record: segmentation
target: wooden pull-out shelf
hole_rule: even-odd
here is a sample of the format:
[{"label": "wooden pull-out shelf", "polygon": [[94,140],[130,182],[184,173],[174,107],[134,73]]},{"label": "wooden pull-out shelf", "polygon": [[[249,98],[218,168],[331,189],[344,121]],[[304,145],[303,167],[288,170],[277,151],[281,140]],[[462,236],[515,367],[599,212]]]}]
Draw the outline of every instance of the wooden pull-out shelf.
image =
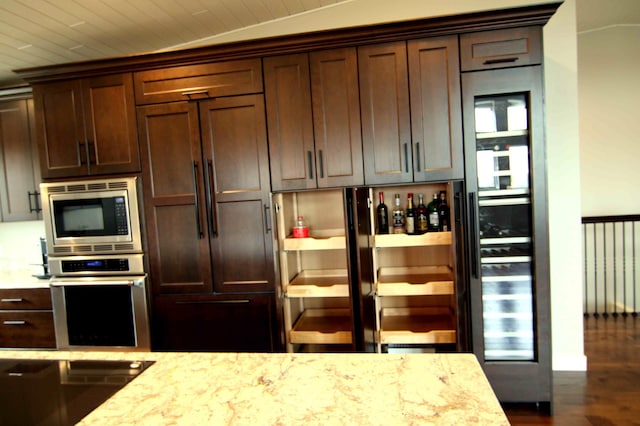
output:
[{"label": "wooden pull-out shelf", "polygon": [[451,269],[447,266],[417,266],[415,267],[383,267],[378,270],[377,294],[380,296],[423,295],[449,295],[454,294],[453,273]]},{"label": "wooden pull-out shelf", "polygon": [[297,238],[289,237],[285,238],[283,246],[285,251],[318,250],[346,249],[346,238],[342,229],[329,229],[327,230],[311,230],[309,238]]},{"label": "wooden pull-out shelf", "polygon": [[349,297],[348,272],[346,269],[329,269],[325,270],[305,270],[296,275],[292,281],[287,285],[286,293],[288,297]]},{"label": "wooden pull-out shelf", "polygon": [[374,247],[379,248],[428,246],[447,245],[452,245],[452,236],[450,231],[446,232],[429,232],[419,235],[397,234],[378,234],[374,235]]},{"label": "wooden pull-out shelf", "polygon": [[295,344],[348,344],[352,342],[351,322],[350,309],[335,308],[337,309],[309,309],[305,310],[289,332],[290,339],[290,343]]},{"label": "wooden pull-out shelf", "polygon": [[455,321],[449,308],[383,308],[381,315],[380,344],[447,344],[456,342]]}]

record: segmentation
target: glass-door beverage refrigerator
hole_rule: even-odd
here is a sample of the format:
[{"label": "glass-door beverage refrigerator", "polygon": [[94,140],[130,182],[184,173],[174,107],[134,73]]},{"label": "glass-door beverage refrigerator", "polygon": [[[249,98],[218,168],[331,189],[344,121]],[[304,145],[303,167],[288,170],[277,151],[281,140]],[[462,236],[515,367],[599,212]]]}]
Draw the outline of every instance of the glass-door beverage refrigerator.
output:
[{"label": "glass-door beverage refrigerator", "polygon": [[500,401],[545,403],[551,406],[551,379],[548,250],[542,87],[540,65],[514,68],[469,72],[462,75],[468,217],[471,310],[472,346]]}]

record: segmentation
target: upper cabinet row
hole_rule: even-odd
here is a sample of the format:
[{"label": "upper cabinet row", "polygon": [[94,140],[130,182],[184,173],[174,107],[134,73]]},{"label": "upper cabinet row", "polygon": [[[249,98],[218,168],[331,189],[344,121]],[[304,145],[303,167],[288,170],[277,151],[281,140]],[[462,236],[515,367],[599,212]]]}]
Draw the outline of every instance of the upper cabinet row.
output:
[{"label": "upper cabinet row", "polygon": [[537,26],[466,34],[455,35],[406,40],[257,58],[250,58],[154,69],[38,84],[33,87],[36,116],[36,131],[43,179],[103,174],[140,172],[140,163],[135,108],[142,105],[196,100],[264,92],[268,132],[272,190],[277,192],[321,188],[441,181],[463,178],[462,127],[460,96],[460,70],[475,70],[524,65],[541,61],[530,52],[540,52]]},{"label": "upper cabinet row", "polygon": [[404,41],[266,58],[264,62],[265,90],[273,191],[295,190],[344,186],[372,185],[454,179],[463,177],[461,111],[457,35],[419,40]]}]

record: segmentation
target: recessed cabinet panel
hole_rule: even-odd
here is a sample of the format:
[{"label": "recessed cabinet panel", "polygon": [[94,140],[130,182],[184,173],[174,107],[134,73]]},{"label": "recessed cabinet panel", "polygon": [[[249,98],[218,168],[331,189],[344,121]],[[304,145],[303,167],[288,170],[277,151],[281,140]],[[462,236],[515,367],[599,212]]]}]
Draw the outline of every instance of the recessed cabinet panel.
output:
[{"label": "recessed cabinet panel", "polygon": [[542,36],[540,27],[526,27],[462,34],[460,38],[460,57],[462,71],[467,71],[522,66],[540,64],[542,60]]},{"label": "recessed cabinet panel", "polygon": [[410,119],[406,43],[402,42],[366,46],[358,48],[358,57],[362,122],[365,176],[365,183],[370,184],[413,182]]},{"label": "recessed cabinet panel", "polygon": [[409,66],[411,102],[412,134],[414,156],[414,181],[428,181],[463,178],[463,155],[462,126],[459,73],[458,45],[457,38],[450,36],[430,39],[412,40],[407,43]]},{"label": "recessed cabinet panel", "polygon": [[264,59],[265,90],[272,186],[273,191],[316,188],[313,124],[308,54],[299,54],[268,58]]},{"label": "recessed cabinet panel", "polygon": [[33,89],[36,118],[36,134],[39,148],[43,178],[57,178],[116,173],[138,172],[140,168],[132,77],[131,72],[104,76],[35,85]]},{"label": "recessed cabinet panel", "polygon": [[33,93],[36,112],[36,127],[43,178],[69,175],[70,176],[82,175],[87,173],[87,165],[84,159],[86,155],[84,151],[84,136],[81,88],[79,81],[75,80],[34,86]]},{"label": "recessed cabinet panel", "polygon": [[138,109],[138,116],[141,146],[143,150],[144,195],[145,215],[149,248],[150,279],[154,293],[178,293],[211,292],[213,287],[208,240],[205,236],[207,225],[204,199],[204,182],[200,152],[199,126],[197,105],[184,103],[145,106]]},{"label": "recessed cabinet panel", "polygon": [[317,183],[319,188],[362,185],[364,181],[363,172],[362,147],[357,66],[357,54],[355,48],[316,51],[310,54],[312,100],[313,110]]},{"label": "recessed cabinet panel", "polygon": [[11,221],[34,220],[41,218],[38,208],[39,204],[38,186],[41,182],[36,143],[34,139],[35,135],[33,130],[34,122],[33,99],[21,99],[10,101],[0,102],[0,221]]},{"label": "recessed cabinet panel", "polygon": [[257,93],[262,91],[262,83],[261,64],[259,59],[242,60],[211,63],[207,64],[183,66],[136,72],[134,76],[135,80],[135,96],[137,105],[211,98],[216,97]]}]

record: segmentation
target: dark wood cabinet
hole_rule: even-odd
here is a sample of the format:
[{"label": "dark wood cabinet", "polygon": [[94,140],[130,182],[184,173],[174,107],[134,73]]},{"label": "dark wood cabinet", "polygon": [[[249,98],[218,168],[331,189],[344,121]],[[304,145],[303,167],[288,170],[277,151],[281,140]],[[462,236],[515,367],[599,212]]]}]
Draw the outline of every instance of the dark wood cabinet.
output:
[{"label": "dark wood cabinet", "polygon": [[34,115],[32,99],[15,99],[17,100],[0,101],[0,221],[13,221],[36,220],[41,218],[39,206],[38,186],[41,181],[36,143],[33,139],[33,131]]},{"label": "dark wood cabinet", "polygon": [[269,143],[272,177],[272,187],[274,191],[363,185],[362,141],[360,126],[359,94],[357,68],[357,57],[355,47],[320,51],[302,54],[264,58],[265,78],[265,93],[267,104],[267,117],[269,125]]},{"label": "dark wood cabinet", "polygon": [[392,184],[463,178],[462,137],[457,36],[446,36],[437,38],[405,41],[365,46],[358,48],[363,137],[365,180],[366,185]]},{"label": "dark wood cabinet", "polygon": [[55,348],[56,346],[51,296],[49,288],[25,288],[21,289],[0,289],[0,347],[7,348]]},{"label": "dark wood cabinet", "polygon": [[241,295],[162,295],[155,298],[153,332],[154,350],[261,352],[271,352],[279,346],[277,332],[278,327],[275,323],[276,311],[273,294],[243,294]]},{"label": "dark wood cabinet", "polygon": [[[176,315],[176,321],[194,320],[191,326],[199,325],[190,335],[193,341],[171,348],[187,350],[199,340],[215,343],[209,334],[212,319],[223,316],[218,310],[233,311],[235,317],[251,310],[244,303],[234,302],[236,295],[226,300],[225,295],[242,293],[248,301],[257,292],[264,292],[266,297],[274,299],[273,239],[270,213],[268,157],[263,95],[247,95],[189,103],[185,102],[145,106],[138,109],[143,170],[145,214],[149,249],[150,278],[154,302],[154,326],[161,346],[188,338],[174,335],[185,332],[168,320]],[[195,320],[201,315],[180,311],[184,307],[173,299],[160,299],[163,295],[191,294],[215,298],[201,306],[196,302],[190,302],[202,314],[200,322]],[[225,348],[222,341],[211,346],[211,350]],[[245,330],[242,339],[253,339],[252,335]],[[274,318],[262,317],[263,323],[270,323]],[[236,350],[234,346],[226,346],[227,350]]]},{"label": "dark wood cabinet", "polygon": [[502,68],[518,66],[542,64],[542,33],[539,26],[524,27],[462,34],[460,38],[460,54],[461,70],[467,71]]},{"label": "dark wood cabinet", "polygon": [[135,115],[132,73],[120,74],[34,85],[33,92],[36,114],[36,137],[38,144],[42,178],[56,178],[119,173],[138,172],[140,167]]}]

